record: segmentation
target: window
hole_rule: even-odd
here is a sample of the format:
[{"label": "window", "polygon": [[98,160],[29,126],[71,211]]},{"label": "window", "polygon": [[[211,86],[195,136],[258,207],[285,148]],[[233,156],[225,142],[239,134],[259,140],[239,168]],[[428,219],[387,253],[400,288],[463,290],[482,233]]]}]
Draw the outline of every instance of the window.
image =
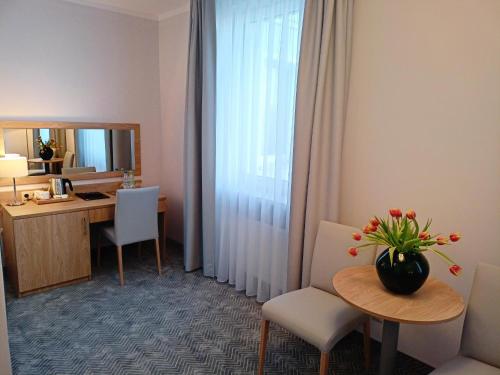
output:
[{"label": "window", "polygon": [[109,139],[109,131],[104,129],[77,129],[75,133],[76,135],[76,147],[77,165],[80,167],[95,167],[97,172],[104,172],[110,170],[109,166],[110,162],[109,151],[109,142],[106,140]]},{"label": "window", "polygon": [[217,0],[216,17],[217,31],[216,124],[216,240],[217,280],[234,284],[237,290],[246,290],[247,295],[256,295],[258,301],[264,301],[283,292],[286,287],[286,274],[291,170],[294,127],[295,101],[302,20],[304,4],[303,0]]},{"label": "window", "polygon": [[248,1],[220,0],[217,5],[217,153],[218,185],[221,191],[236,191],[287,204],[288,200],[291,169],[295,99],[302,18],[304,4],[302,0],[266,1]]}]

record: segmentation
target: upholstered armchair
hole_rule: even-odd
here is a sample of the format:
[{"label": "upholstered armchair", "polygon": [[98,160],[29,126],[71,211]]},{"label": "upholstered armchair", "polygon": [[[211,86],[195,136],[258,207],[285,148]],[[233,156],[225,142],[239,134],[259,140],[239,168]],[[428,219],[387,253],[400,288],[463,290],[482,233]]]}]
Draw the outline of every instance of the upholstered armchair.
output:
[{"label": "upholstered armchair", "polygon": [[477,266],[463,329],[460,354],[435,370],[430,374],[437,375],[500,375],[500,304],[498,300],[500,296],[500,267],[481,263]]}]

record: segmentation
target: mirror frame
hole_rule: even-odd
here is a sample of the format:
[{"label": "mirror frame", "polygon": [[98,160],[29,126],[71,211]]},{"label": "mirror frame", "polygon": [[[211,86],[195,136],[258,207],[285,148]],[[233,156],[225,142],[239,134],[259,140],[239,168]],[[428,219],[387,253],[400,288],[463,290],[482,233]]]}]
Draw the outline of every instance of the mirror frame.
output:
[{"label": "mirror frame", "polygon": [[[134,155],[135,167],[134,171],[136,176],[141,176],[140,131],[140,124],[132,123],[108,123],[86,122],[43,121],[2,120],[0,120],[0,145],[2,153],[5,153],[4,146],[3,129],[35,129],[39,128],[52,129],[107,129],[130,130],[134,131]],[[122,177],[122,172],[116,171],[109,172],[96,172],[76,174],[71,176],[71,180],[84,180],[110,178]],[[16,178],[16,185],[48,183],[48,179],[53,175],[44,175],[40,176],[29,176],[20,178]],[[12,179],[8,178],[0,178],[0,186],[5,186],[12,185]]]}]

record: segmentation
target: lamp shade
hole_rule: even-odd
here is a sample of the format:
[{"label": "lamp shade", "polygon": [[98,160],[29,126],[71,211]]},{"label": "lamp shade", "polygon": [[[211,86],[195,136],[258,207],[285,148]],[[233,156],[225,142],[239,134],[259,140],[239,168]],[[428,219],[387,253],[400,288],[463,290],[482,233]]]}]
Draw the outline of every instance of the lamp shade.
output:
[{"label": "lamp shade", "polygon": [[7,155],[0,158],[0,177],[8,177],[13,178],[27,176],[28,174],[28,168],[27,161],[26,157],[17,156],[11,155]]}]

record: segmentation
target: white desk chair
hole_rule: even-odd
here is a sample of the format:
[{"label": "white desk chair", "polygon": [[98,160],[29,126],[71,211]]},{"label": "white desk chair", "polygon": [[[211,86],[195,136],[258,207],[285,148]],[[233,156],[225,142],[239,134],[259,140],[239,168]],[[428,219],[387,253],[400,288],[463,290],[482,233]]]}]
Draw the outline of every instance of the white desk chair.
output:
[{"label": "white desk chair", "polygon": [[[124,286],[124,281],[122,257],[122,246],[125,245],[153,239],[155,240],[156,253],[158,272],[161,276],[161,265],[159,245],[158,222],[157,214],[159,193],[159,186],[133,189],[121,189],[116,191],[116,200],[114,226],[110,226],[102,228],[102,234],[108,239],[116,245],[118,260],[118,266],[120,281],[120,285]],[[97,242],[98,264],[100,256],[100,237]]]},{"label": "white desk chair", "polygon": [[363,249],[355,259],[349,256],[346,250],[353,245],[352,234],[360,229],[321,220],[319,227],[314,249],[311,270],[311,286],[284,294],[274,298],[265,303],[262,307],[261,340],[259,351],[259,367],[258,374],[263,374],[269,323],[271,321],[277,324],[321,350],[320,375],[328,374],[329,353],[335,344],[359,325],[364,324],[365,365],[369,367],[370,347],[370,332],[369,317],[346,303],[337,294],[333,287],[332,281],[334,274],[345,267],[369,264],[373,263],[375,252],[374,248]]},{"label": "white desk chair", "polygon": [[74,159],[74,153],[69,151],[66,151],[66,152],[63,159],[63,168],[69,168],[73,167]]},{"label": "white desk chair", "polygon": [[500,295],[500,267],[483,263],[479,263],[476,270],[463,329],[460,354],[439,367],[430,374],[434,375],[500,375],[500,305],[497,300]]}]

